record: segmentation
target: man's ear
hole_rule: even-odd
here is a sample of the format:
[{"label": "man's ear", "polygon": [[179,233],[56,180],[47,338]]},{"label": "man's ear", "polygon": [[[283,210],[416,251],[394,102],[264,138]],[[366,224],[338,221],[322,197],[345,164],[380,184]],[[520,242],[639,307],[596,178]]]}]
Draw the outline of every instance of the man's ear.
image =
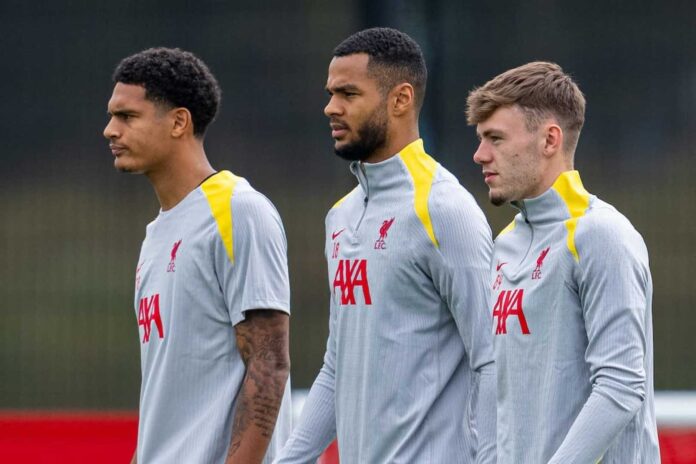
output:
[{"label": "man's ear", "polygon": [[173,121],[171,133],[172,137],[179,138],[189,132],[193,135],[193,123],[191,114],[188,109],[181,107],[179,108],[175,108],[170,111],[172,120]]},{"label": "man's ear", "polygon": [[544,138],[543,154],[547,157],[550,157],[554,155],[558,152],[562,152],[564,134],[562,128],[557,124],[553,123],[549,123],[544,126],[543,132]]},{"label": "man's ear", "polygon": [[395,86],[390,93],[390,106],[389,110],[396,116],[401,116],[412,110],[415,104],[415,94],[413,86],[408,83],[402,83]]}]

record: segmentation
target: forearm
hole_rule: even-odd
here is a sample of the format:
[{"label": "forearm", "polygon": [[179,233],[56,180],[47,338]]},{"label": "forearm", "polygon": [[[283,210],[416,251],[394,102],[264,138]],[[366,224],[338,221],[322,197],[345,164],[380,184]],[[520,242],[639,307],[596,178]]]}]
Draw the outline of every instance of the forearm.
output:
[{"label": "forearm", "polygon": [[489,363],[478,369],[478,387],[477,402],[474,406],[474,410],[476,415],[475,422],[478,435],[477,464],[496,463],[496,443],[497,401],[496,394],[497,390],[496,373],[494,363]]},{"label": "forearm", "polygon": [[265,360],[253,360],[249,364],[237,401],[236,409],[234,414],[231,443],[227,457],[226,464],[235,464],[239,463],[248,464],[261,463],[263,459],[272,436],[289,373],[289,363],[278,363]]},{"label": "forearm", "polygon": [[625,392],[617,397],[616,393],[607,394],[604,390],[595,388],[577,417],[559,448],[548,463],[553,464],[594,463],[600,460],[611,444],[635,415],[642,403],[643,399],[640,395]]},{"label": "forearm", "polygon": [[280,453],[279,458],[274,464],[306,464],[315,463],[319,456],[331,442],[336,435],[334,383],[333,377],[323,368],[314,383],[307,398],[298,424],[294,429],[290,437]]},{"label": "forearm", "polygon": [[238,349],[246,368],[246,373],[237,398],[233,420],[231,441],[227,457],[226,464],[260,464],[264,458],[273,433],[290,370],[288,330],[289,326],[288,315],[279,311],[271,310],[255,310],[247,312],[244,321],[235,326]]}]

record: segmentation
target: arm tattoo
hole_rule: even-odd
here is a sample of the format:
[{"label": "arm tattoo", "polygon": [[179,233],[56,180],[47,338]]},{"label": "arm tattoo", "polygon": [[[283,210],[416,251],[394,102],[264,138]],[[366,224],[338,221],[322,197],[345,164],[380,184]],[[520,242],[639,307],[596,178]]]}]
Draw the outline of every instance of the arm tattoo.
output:
[{"label": "arm tattoo", "polygon": [[279,311],[269,310],[255,310],[246,312],[246,320],[235,326],[238,350],[246,367],[246,373],[237,402],[232,431],[232,442],[227,456],[233,456],[242,446],[242,439],[247,432],[258,434],[264,438],[266,447],[273,432],[289,372],[288,315]]}]

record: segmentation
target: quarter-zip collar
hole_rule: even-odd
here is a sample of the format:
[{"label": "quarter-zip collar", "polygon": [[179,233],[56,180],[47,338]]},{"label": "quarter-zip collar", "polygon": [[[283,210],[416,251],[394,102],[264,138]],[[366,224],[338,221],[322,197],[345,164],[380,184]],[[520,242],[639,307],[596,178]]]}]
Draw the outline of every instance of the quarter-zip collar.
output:
[{"label": "quarter-zip collar", "polygon": [[423,139],[418,139],[405,147],[398,153],[383,161],[376,163],[369,163],[357,161],[352,162],[350,166],[351,171],[356,177],[365,195],[368,199],[382,192],[394,189],[405,183],[412,183],[402,159],[404,156],[413,156],[417,153],[425,154],[423,143]]},{"label": "quarter-zip collar", "polygon": [[511,204],[520,211],[524,220],[530,224],[541,225],[564,221],[582,216],[587,209],[593,196],[586,191],[583,185],[578,171],[565,171],[558,177],[550,189],[537,197],[512,202]]}]

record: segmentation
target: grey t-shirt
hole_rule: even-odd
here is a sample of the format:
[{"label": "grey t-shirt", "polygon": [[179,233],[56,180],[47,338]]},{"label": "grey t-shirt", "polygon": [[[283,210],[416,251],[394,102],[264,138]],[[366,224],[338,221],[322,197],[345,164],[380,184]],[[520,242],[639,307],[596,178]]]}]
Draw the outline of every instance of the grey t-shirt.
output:
[{"label": "grey t-shirt", "polygon": [[[289,292],[285,236],[280,218],[272,204],[243,179],[223,170],[210,177],[172,209],[162,212],[148,225],[136,272],[135,309],[139,327],[142,377],[137,457],[139,463],[223,463],[229,446],[235,401],[245,374],[245,367],[237,349],[234,325],[244,320],[245,310],[272,309],[289,312]],[[265,463],[270,462],[289,434],[291,425],[289,380]]]}]

